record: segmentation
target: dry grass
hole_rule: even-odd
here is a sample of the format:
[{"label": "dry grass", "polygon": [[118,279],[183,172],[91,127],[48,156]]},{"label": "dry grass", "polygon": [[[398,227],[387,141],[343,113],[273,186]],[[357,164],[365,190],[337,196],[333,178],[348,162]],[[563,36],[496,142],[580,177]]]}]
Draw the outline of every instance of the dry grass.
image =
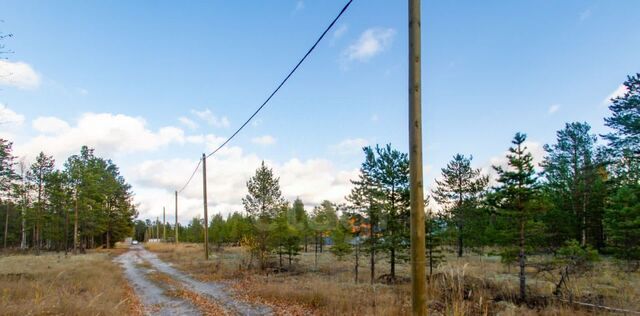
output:
[{"label": "dry grass", "polygon": [[[314,253],[303,253],[288,273],[267,274],[246,270],[249,257],[242,248],[226,248],[221,252],[213,252],[209,261],[204,261],[202,245],[182,244],[177,246],[169,244],[152,244],[147,247],[158,254],[160,258],[175,263],[176,267],[202,280],[229,280],[234,286],[242,299],[258,302],[272,306],[279,315],[401,315],[410,314],[410,288],[407,282],[389,285],[378,282],[372,286],[369,282],[369,258],[363,255],[360,260],[359,284],[354,284],[353,257],[341,262],[328,252],[319,255],[316,266]],[[528,284],[531,300],[526,304],[518,306],[513,303],[517,300],[517,267],[504,267],[498,257],[469,255],[462,258],[448,257],[446,262],[436,270],[428,285],[429,308],[432,315],[591,315],[594,311],[564,304],[551,298],[555,280],[529,269]],[[576,300],[582,299],[594,303],[634,310],[640,310],[640,273],[628,274],[619,271],[612,262],[606,260],[598,264],[593,273],[573,278],[569,285]],[[376,264],[376,276],[389,273],[389,265],[383,257]],[[400,264],[396,269],[399,276],[406,280],[409,275],[409,264]]]},{"label": "dry grass", "polygon": [[189,301],[201,311],[203,315],[214,316],[229,315],[227,312],[214,302],[206,297],[200,294],[187,289],[169,276],[163,273],[155,271],[147,275],[154,281],[154,282],[165,289],[165,293],[170,296],[177,297]]},{"label": "dry grass", "polygon": [[141,304],[124,278],[118,265],[112,262],[113,251],[99,251],[86,254],[66,257],[62,254],[46,253],[39,256],[31,255],[16,255],[0,257],[0,304],[4,315],[142,315]]}]

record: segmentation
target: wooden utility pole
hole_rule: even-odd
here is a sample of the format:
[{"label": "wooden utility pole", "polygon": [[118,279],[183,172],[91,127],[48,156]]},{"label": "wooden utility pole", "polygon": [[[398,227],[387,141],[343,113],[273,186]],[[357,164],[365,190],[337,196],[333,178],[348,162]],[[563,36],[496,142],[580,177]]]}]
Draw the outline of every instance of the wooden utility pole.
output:
[{"label": "wooden utility pole", "polygon": [[163,241],[166,241],[166,221],[165,208],[163,205]]},{"label": "wooden utility pole", "polygon": [[177,244],[179,241],[178,237],[179,233],[178,228],[178,193],[176,189],[175,194],[175,243]]},{"label": "wooden utility pole", "polygon": [[425,221],[423,187],[422,150],[421,89],[421,21],[420,0],[409,0],[409,10],[408,14],[409,22],[409,98],[409,125],[410,191],[411,221],[411,272],[412,294],[412,314],[419,316],[427,315],[426,297],[425,250]]},{"label": "wooden utility pole", "polygon": [[206,168],[206,156],[203,152],[202,156],[203,176],[203,190],[204,212],[204,240],[205,256],[205,260],[208,260],[209,255],[208,240],[208,221],[207,198],[207,191]]}]

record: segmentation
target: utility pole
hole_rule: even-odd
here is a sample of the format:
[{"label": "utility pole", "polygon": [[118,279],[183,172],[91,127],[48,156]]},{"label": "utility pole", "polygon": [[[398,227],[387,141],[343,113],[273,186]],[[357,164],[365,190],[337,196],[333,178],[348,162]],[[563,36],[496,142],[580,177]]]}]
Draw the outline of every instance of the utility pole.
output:
[{"label": "utility pole", "polygon": [[175,242],[177,245],[179,241],[178,238],[179,233],[178,228],[178,192],[176,189],[175,194]]},{"label": "utility pole", "polygon": [[165,212],[165,208],[163,205],[163,242],[166,241],[166,221]]},{"label": "utility pole", "polygon": [[208,252],[209,251],[208,246],[208,222],[207,199],[207,191],[206,168],[206,156],[203,152],[202,156],[203,176],[203,190],[204,212],[204,238],[205,256],[205,260],[208,260],[209,255]]},{"label": "utility pole", "polygon": [[422,162],[422,135],[421,90],[421,22],[420,0],[408,0],[409,10],[408,14],[409,24],[409,76],[408,80],[409,90],[409,134],[410,182],[411,232],[411,272],[412,294],[412,315],[423,316],[427,314],[426,304],[425,241],[425,223]]}]

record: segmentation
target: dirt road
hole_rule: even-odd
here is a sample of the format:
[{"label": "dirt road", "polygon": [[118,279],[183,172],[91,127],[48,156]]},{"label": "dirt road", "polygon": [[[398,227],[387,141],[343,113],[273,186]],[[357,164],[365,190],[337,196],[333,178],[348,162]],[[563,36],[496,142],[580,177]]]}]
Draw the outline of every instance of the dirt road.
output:
[{"label": "dirt road", "polygon": [[161,315],[201,315],[205,314],[212,315],[218,314],[237,315],[272,315],[271,309],[266,306],[258,306],[235,299],[231,291],[225,284],[214,282],[201,282],[174,268],[169,264],[161,260],[154,254],[146,250],[141,245],[131,246],[129,251],[117,257],[116,261],[123,266],[125,274],[145,308],[146,314]]}]

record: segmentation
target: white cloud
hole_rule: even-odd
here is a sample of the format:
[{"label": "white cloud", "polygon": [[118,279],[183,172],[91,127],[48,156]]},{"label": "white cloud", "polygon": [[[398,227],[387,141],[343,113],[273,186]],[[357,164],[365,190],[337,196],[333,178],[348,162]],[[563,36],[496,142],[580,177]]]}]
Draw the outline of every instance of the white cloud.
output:
[{"label": "white cloud", "polygon": [[580,13],[579,18],[580,21],[583,21],[591,17],[592,13],[592,10],[589,8],[586,9]]},{"label": "white cloud", "polygon": [[364,31],[356,42],[350,45],[343,53],[343,57],[348,61],[366,61],[388,48],[391,44],[396,32],[394,29],[388,28],[372,28]]},{"label": "white cloud", "polygon": [[4,105],[4,104],[0,103],[0,124],[8,124],[21,125],[24,121],[24,116],[15,112]]},{"label": "white cloud", "polygon": [[329,146],[330,151],[334,152],[334,153],[343,155],[361,153],[363,147],[369,145],[369,141],[365,139],[361,138],[349,138],[344,140],[337,144]]},{"label": "white cloud", "polygon": [[273,136],[269,135],[265,135],[263,136],[252,138],[252,143],[264,146],[267,146],[272,145],[276,143],[276,139]]},{"label": "white cloud", "polygon": [[336,40],[342,37],[348,30],[348,25],[344,24],[342,24],[334,31],[333,36],[333,40]]},{"label": "white cloud", "polygon": [[554,104],[550,106],[548,110],[548,114],[553,114],[557,112],[560,108],[560,105],[558,104]]},{"label": "white cloud", "polygon": [[[274,170],[275,176],[280,178],[281,191],[288,201],[292,201],[299,196],[307,206],[317,205],[326,199],[338,203],[344,202],[344,197],[350,192],[352,185],[350,180],[357,178],[358,170],[338,170],[330,161],[322,159],[311,159],[304,161],[293,159],[281,164],[265,161],[267,165]],[[210,217],[217,213],[227,214],[233,211],[243,211],[242,198],[247,194],[246,183],[263,161],[254,154],[243,154],[241,149],[224,156],[213,156],[207,160],[207,193]],[[140,203],[141,217],[154,217],[161,213],[162,205],[173,207],[173,192],[183,186],[197,164],[196,160],[171,159],[144,161],[132,169],[133,179],[143,190],[137,190],[136,201]],[[191,182],[179,196],[180,222],[185,223],[193,217],[202,213],[202,175],[200,167]]]},{"label": "white cloud", "polygon": [[0,60],[0,85],[12,86],[23,89],[30,89],[38,87],[40,83],[40,77],[29,64],[22,62],[11,62],[4,60]]},{"label": "white cloud", "polygon": [[43,133],[58,134],[67,130],[70,128],[69,124],[65,121],[55,117],[37,117],[32,123],[32,127],[37,131]]},{"label": "white cloud", "polygon": [[192,110],[191,112],[197,117],[202,120],[206,122],[210,125],[218,128],[223,127],[229,127],[230,123],[227,117],[226,116],[220,117],[214,115],[210,109],[206,109],[202,111]]},{"label": "white cloud", "polygon": [[620,85],[608,96],[602,101],[602,104],[607,105],[611,103],[611,99],[614,99],[618,97],[623,97],[627,91],[627,90],[626,86],[622,85]]},{"label": "white cloud", "polygon": [[294,13],[300,11],[304,9],[305,5],[303,0],[298,0],[296,3],[296,5],[294,9]]},{"label": "white cloud", "polygon": [[190,119],[186,117],[183,116],[178,118],[179,122],[181,123],[192,130],[198,128],[199,125],[197,123]]},{"label": "white cloud", "polygon": [[[57,160],[64,159],[69,155],[78,151],[84,145],[95,148],[97,153],[108,156],[126,153],[142,152],[155,150],[172,143],[184,143],[185,139],[184,133],[181,129],[170,126],[161,128],[156,131],[149,130],[144,119],[120,114],[100,113],[85,113],[77,121],[75,125],[70,127],[68,123],[56,118],[50,117],[34,121],[34,128],[43,133],[31,139],[22,145],[16,148],[16,153],[21,156],[33,157],[42,150],[46,150],[48,154],[52,154]],[[55,134],[45,134],[55,132]]]}]

